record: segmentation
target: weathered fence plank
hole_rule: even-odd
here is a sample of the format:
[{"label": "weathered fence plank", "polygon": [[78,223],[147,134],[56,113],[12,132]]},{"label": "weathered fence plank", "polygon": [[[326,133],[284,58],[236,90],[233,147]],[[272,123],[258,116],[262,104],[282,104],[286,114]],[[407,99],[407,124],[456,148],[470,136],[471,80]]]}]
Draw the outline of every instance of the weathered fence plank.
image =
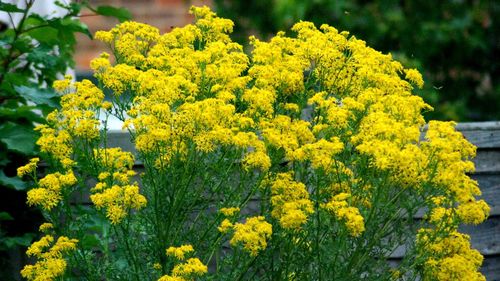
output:
[{"label": "weathered fence plank", "polygon": [[[491,209],[490,212],[490,218],[500,216],[500,173],[496,174],[486,175],[482,174],[478,175],[474,175],[471,177],[477,180],[483,194],[478,198],[485,200],[489,205]],[[500,162],[500,158],[496,161]]]},{"label": "weathered fence plank", "polygon": [[461,131],[464,136],[472,143],[478,147],[478,149],[496,148],[496,149],[500,148],[500,121],[492,121],[490,122],[480,122],[460,123],[456,125],[457,130]]}]

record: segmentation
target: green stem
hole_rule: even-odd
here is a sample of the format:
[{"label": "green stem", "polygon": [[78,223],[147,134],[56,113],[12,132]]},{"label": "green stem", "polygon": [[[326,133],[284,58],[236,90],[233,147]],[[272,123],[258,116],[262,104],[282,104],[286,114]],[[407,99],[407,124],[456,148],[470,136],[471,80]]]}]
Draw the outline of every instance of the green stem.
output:
[{"label": "green stem", "polygon": [[135,254],[132,250],[129,240],[130,240],[129,234],[128,219],[127,220],[127,225],[126,229],[121,223],[119,226],[120,231],[121,229],[122,235],[122,240],[124,241],[126,249],[126,257],[129,263],[133,268],[134,272],[133,273],[134,276],[137,281],[141,281],[140,277],[139,276],[139,268],[137,263],[137,259]]}]

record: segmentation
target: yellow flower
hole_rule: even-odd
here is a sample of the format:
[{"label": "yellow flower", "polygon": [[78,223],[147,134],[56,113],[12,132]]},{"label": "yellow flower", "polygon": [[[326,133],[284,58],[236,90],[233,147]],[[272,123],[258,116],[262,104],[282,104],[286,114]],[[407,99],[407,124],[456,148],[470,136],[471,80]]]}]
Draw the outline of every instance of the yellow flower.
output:
[{"label": "yellow flower", "polygon": [[487,203],[483,199],[478,201],[472,201],[460,204],[457,208],[457,213],[461,220],[465,223],[470,224],[474,224],[476,225],[481,223],[486,220],[490,212],[490,208]]},{"label": "yellow flower", "polygon": [[42,232],[46,233],[52,229],[53,229],[53,224],[49,223],[43,223],[41,226],[40,224],[39,231]]},{"label": "yellow flower", "polygon": [[357,207],[349,206],[348,199],[351,198],[351,194],[347,193],[340,193],[332,198],[330,202],[322,205],[323,208],[333,213],[338,219],[344,223],[347,229],[352,236],[356,237],[362,234],[365,230],[364,219]]},{"label": "yellow flower", "polygon": [[406,75],[405,78],[415,85],[417,85],[418,88],[422,88],[424,84],[424,82],[421,74],[415,69],[406,69],[405,72]]},{"label": "yellow flower", "polygon": [[262,171],[268,171],[271,166],[271,160],[268,154],[262,151],[254,151],[256,152],[251,152],[245,155],[243,159],[243,166],[246,171],[250,171],[253,168],[257,168],[261,170]]},{"label": "yellow flower", "polygon": [[308,215],[313,214],[313,204],[309,199],[309,194],[304,184],[293,180],[293,173],[280,173],[276,175],[276,179],[271,183],[271,204],[273,208],[271,214],[275,218],[279,220],[282,227],[286,229],[299,229],[303,224],[307,222]]},{"label": "yellow flower", "polygon": [[172,271],[173,276],[186,276],[184,277],[196,275],[200,276],[206,273],[207,273],[208,269],[206,265],[205,265],[197,258],[190,258],[184,263],[176,265]]},{"label": "yellow flower", "polygon": [[111,32],[101,31],[97,31],[95,34],[95,39],[99,40],[106,43],[111,44],[113,41],[114,37],[112,33]]},{"label": "yellow flower", "polygon": [[17,175],[18,177],[22,177],[28,174],[30,174],[34,173],[37,167],[37,163],[38,163],[40,159],[38,158],[32,158],[28,164],[24,166],[19,167],[17,170]]},{"label": "yellow flower", "polygon": [[114,185],[110,188],[102,190],[94,189],[99,193],[92,194],[90,197],[91,201],[93,202],[97,209],[101,209],[106,208],[106,215],[114,225],[121,223],[131,209],[140,210],[146,205],[147,201],[145,197],[139,193],[139,187],[135,184],[132,185],[123,185],[125,186]]},{"label": "yellow flower", "polygon": [[234,234],[231,240],[230,239],[230,244],[234,246],[242,243],[244,250],[248,251],[251,256],[257,256],[259,251],[264,250],[267,246],[267,239],[269,239],[272,233],[272,225],[266,222],[264,216],[259,216],[253,217],[247,219],[245,223],[236,223],[234,226]]},{"label": "yellow flower", "polygon": [[167,251],[167,255],[176,257],[177,260],[182,262],[175,265],[172,271],[171,275],[165,275],[160,278],[159,281],[183,281],[194,280],[195,277],[204,275],[208,270],[207,266],[202,263],[198,258],[190,258],[184,261],[185,257],[185,254],[195,251],[191,245],[183,245],[179,247],[170,247]]},{"label": "yellow flower", "polygon": [[476,250],[470,248],[470,236],[453,231],[445,232],[437,230],[427,229],[420,229],[417,238],[417,247],[420,256],[425,257],[424,280],[436,280],[440,281],[453,280],[463,280],[486,281],[485,277],[478,271],[483,261],[482,255]]},{"label": "yellow flower", "polygon": [[224,215],[224,216],[229,217],[233,216],[240,211],[240,208],[236,207],[231,207],[227,208],[222,208],[218,211]]},{"label": "yellow flower", "polygon": [[193,245],[181,245],[183,246],[175,247],[169,247],[166,251],[167,256],[172,256],[178,259],[179,260],[183,260],[185,259],[185,255],[193,252],[194,250],[195,249],[191,246]]},{"label": "yellow flower", "polygon": [[27,201],[28,205],[37,205],[41,206],[45,210],[49,211],[59,203],[62,199],[62,193],[64,188],[70,187],[76,184],[77,180],[72,171],[69,171],[65,174],[61,174],[57,172],[52,174],[47,174],[44,178],[40,179],[38,183],[38,187],[32,189],[27,192]]},{"label": "yellow flower", "polygon": [[153,268],[157,270],[161,270],[163,266],[159,263],[154,263],[153,266]]},{"label": "yellow flower", "polygon": [[28,249],[26,253],[28,256],[37,257],[37,262],[33,265],[26,265],[21,271],[21,275],[28,280],[32,281],[47,280],[47,281],[58,280],[62,277],[66,268],[67,264],[63,257],[67,252],[76,250],[76,246],[78,240],[69,238],[64,236],[59,237],[54,244],[54,236],[46,235],[39,240],[33,243]]},{"label": "yellow flower", "polygon": [[219,227],[218,228],[219,232],[224,233],[226,233],[233,229],[234,226],[233,223],[229,222],[231,221],[227,219],[224,219],[221,223]]}]

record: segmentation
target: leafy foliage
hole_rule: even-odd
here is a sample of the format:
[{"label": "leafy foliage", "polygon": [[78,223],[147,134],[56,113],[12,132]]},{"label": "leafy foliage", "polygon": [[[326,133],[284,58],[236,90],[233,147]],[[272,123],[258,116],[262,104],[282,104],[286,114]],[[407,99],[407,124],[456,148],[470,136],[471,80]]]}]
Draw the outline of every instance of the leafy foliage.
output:
[{"label": "leafy foliage", "polygon": [[[25,193],[26,185],[15,176],[16,169],[27,157],[36,154],[35,141],[38,135],[33,130],[35,123],[45,123],[43,116],[57,107],[59,100],[58,96],[51,87],[52,83],[66,73],[67,69],[74,66],[73,55],[76,43],[75,34],[82,33],[93,38],[87,27],[78,17],[81,8],[86,7],[100,15],[113,16],[122,21],[130,18],[128,11],[107,6],[92,8],[87,1],[68,4],[57,3],[66,13],[61,17],[48,17],[31,12],[35,0],[26,0],[23,6],[0,2],[0,11],[6,12],[11,22],[4,23],[0,35],[0,120],[0,185],[3,196],[2,202],[0,236],[0,253],[13,247],[29,245],[34,235],[27,232],[33,232],[31,221],[39,217],[33,214],[33,210],[29,211],[25,208],[19,208],[19,204],[23,205],[26,197]],[[0,272],[3,280],[13,280],[7,272]],[[0,267],[4,269],[5,260],[2,259]],[[20,20],[14,23],[15,16],[19,16]]]},{"label": "leafy foliage", "polygon": [[317,24],[328,23],[340,30],[348,30],[357,37],[364,38],[369,45],[384,52],[390,52],[407,67],[415,67],[422,71],[427,85],[419,92],[436,110],[426,118],[437,119],[453,119],[459,121],[471,121],[500,119],[500,78],[498,56],[500,52],[498,41],[500,26],[500,2],[487,0],[473,1],[397,1],[379,0],[375,1],[349,0],[330,1],[326,0],[306,1],[288,0],[266,1],[233,1],[215,0],[219,15],[236,19],[235,31],[241,43],[250,34],[258,33],[266,38],[280,30],[286,30],[297,20],[308,20]]}]

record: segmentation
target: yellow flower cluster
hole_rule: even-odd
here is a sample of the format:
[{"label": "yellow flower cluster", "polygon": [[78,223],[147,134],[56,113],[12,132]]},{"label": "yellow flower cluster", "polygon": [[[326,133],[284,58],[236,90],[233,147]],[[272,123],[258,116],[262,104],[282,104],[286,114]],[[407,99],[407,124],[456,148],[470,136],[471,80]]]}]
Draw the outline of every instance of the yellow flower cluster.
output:
[{"label": "yellow flower cluster", "polygon": [[414,84],[419,88],[422,88],[424,84],[424,82],[421,74],[415,69],[408,69],[406,70],[405,71],[405,78],[409,81]]},{"label": "yellow flower cluster", "polygon": [[437,225],[443,224],[447,226],[452,226],[454,220],[467,224],[472,224],[476,225],[481,223],[486,220],[490,212],[490,208],[487,203],[483,200],[476,201],[472,201],[463,203],[454,208],[437,207],[433,207],[428,217],[429,221],[434,224]]},{"label": "yellow flower cluster", "polygon": [[47,124],[38,125],[35,130],[39,131],[41,135],[35,144],[40,145],[40,150],[48,155],[52,159],[56,161],[64,169],[69,169],[76,164],[71,158],[74,151],[75,142],[80,139],[83,139],[90,142],[96,141],[100,136],[99,129],[100,122],[98,117],[101,109],[107,110],[111,108],[111,103],[104,101],[104,95],[100,89],[88,80],[72,83],[72,76],[66,76],[64,80],[54,82],[53,87],[61,93],[64,94],[61,98],[61,109],[52,111],[47,117]]},{"label": "yellow flower cluster", "polygon": [[32,174],[36,171],[37,165],[40,159],[38,158],[32,158],[29,163],[25,165],[18,168],[17,171],[17,176],[21,178],[26,175]]},{"label": "yellow flower cluster", "polygon": [[134,163],[134,156],[129,152],[125,152],[118,148],[108,148],[106,149],[98,149],[94,151],[94,155],[101,168],[101,172],[98,177],[99,181],[93,189],[94,193],[89,197],[97,209],[106,209],[106,215],[112,224],[119,224],[127,215],[132,210],[138,210],[144,207],[147,202],[146,198],[140,194],[139,186],[137,182],[130,183],[131,177],[135,175],[135,171],[131,170]]},{"label": "yellow flower cluster", "polygon": [[309,194],[304,184],[293,180],[293,173],[280,173],[276,175],[276,179],[271,183],[271,204],[273,208],[271,212],[271,216],[279,220],[281,226],[286,229],[300,229],[301,226],[307,222],[308,216],[314,212],[313,208],[313,204],[309,199]]},{"label": "yellow flower cluster", "polygon": [[339,172],[338,167],[344,165],[334,159],[337,154],[343,150],[344,146],[342,142],[336,137],[332,137],[331,140],[321,139],[313,143],[309,143],[304,145],[298,149],[294,151],[293,158],[298,161],[310,161],[312,168],[317,169],[321,169],[324,171],[334,173]]},{"label": "yellow flower cluster", "polygon": [[[244,150],[245,154],[242,163],[247,171],[256,168],[266,171],[271,165],[264,142],[257,137],[252,126],[255,122],[247,115],[236,113],[236,106],[232,103],[246,86],[251,77],[241,75],[248,67],[249,59],[243,52],[241,45],[231,42],[228,35],[232,30],[232,22],[215,16],[207,7],[191,9],[196,18],[196,24],[174,29],[172,32],[159,36],[156,30],[142,24],[130,22],[120,25],[108,32],[100,32],[96,37],[116,47],[120,45],[118,63],[112,67],[106,54],[94,60],[92,65],[97,77],[105,87],[112,89],[114,94],[119,95],[128,91],[135,94],[128,115],[132,118],[125,120],[125,127],[134,129],[136,148],[140,153],[156,155],[156,167],[163,170],[175,156],[184,159],[193,142],[197,150],[203,153],[213,152],[220,146],[233,146]],[[135,45],[129,42],[129,38],[137,38]]]},{"label": "yellow flower cluster", "polygon": [[360,213],[358,208],[351,206],[348,201],[351,197],[351,194],[347,193],[340,193],[332,198],[330,202],[322,205],[323,208],[333,213],[338,220],[344,222],[345,226],[349,232],[352,236],[356,237],[365,231],[364,218]]},{"label": "yellow flower cluster", "polygon": [[158,29],[148,25],[135,22],[125,22],[108,32],[100,31],[96,33],[96,39],[100,40],[108,44],[113,45],[116,52],[117,61],[120,63],[126,63],[138,67],[142,67],[145,63],[145,56],[152,46],[160,37]]},{"label": "yellow flower cluster", "polygon": [[44,224],[40,225],[39,230],[41,232],[46,233],[53,229],[54,227],[52,223],[42,223]]},{"label": "yellow flower cluster", "polygon": [[472,201],[460,204],[457,208],[457,213],[460,219],[463,223],[470,224],[474,224],[476,225],[481,223],[486,220],[490,212],[490,208],[487,203],[483,200],[476,201]]},{"label": "yellow flower cluster", "polygon": [[234,226],[234,224],[228,219],[224,219],[221,223],[219,227],[218,228],[219,232],[224,233],[226,233],[232,230]]},{"label": "yellow flower cluster", "polygon": [[28,205],[37,205],[41,207],[45,210],[49,211],[56,206],[62,200],[63,196],[64,189],[72,186],[76,184],[77,180],[72,171],[70,169],[66,174],[62,174],[58,172],[50,174],[48,174],[43,178],[38,181],[38,187],[32,189],[27,192],[27,199]]},{"label": "yellow flower cluster", "polygon": [[166,251],[167,256],[172,256],[178,259],[179,260],[183,260],[185,259],[185,255],[193,252],[194,250],[195,249],[191,246],[193,245],[183,245],[179,247],[169,247]]},{"label": "yellow flower cluster", "polygon": [[21,275],[29,281],[47,281],[58,280],[62,277],[67,266],[67,264],[63,256],[65,253],[76,250],[76,246],[78,240],[69,238],[64,236],[59,237],[54,244],[54,237],[50,235],[46,235],[39,240],[33,243],[28,249],[26,253],[28,256],[37,258],[39,260],[33,265],[26,265],[21,272]]},{"label": "yellow flower cluster", "polygon": [[427,229],[421,229],[417,236],[417,245],[420,250],[419,254],[425,257],[424,280],[435,280],[439,281],[458,280],[485,281],[485,277],[478,271],[483,261],[482,255],[476,249],[471,249],[468,235],[462,234],[454,231],[449,233],[442,234],[435,230]]},{"label": "yellow flower cluster", "polygon": [[231,207],[227,208],[222,208],[219,210],[223,215],[227,217],[231,217],[235,215],[240,212],[240,208],[236,207]]},{"label": "yellow flower cluster", "polygon": [[64,130],[73,138],[80,138],[92,141],[99,137],[99,128],[100,122],[98,118],[99,113],[99,109],[109,109],[112,103],[104,102],[104,95],[102,91],[89,80],[84,80],[80,82],[70,83],[71,77],[66,77],[66,80],[55,82],[54,87],[64,94],[61,98],[61,109],[52,111],[47,117],[47,121],[57,130]]},{"label": "yellow flower cluster", "polygon": [[36,144],[40,147],[40,151],[49,154],[53,158],[61,162],[65,166],[71,166],[73,162],[70,158],[73,151],[71,144],[71,137],[69,133],[65,130],[61,130],[47,126],[49,125],[38,125],[35,130],[39,131],[41,135],[37,141]]},{"label": "yellow flower cluster", "polygon": [[262,216],[248,218],[245,223],[237,223],[233,225],[234,233],[232,238],[229,243],[234,246],[235,246],[241,243],[245,251],[249,252],[250,256],[257,256],[260,251],[264,250],[267,246],[267,241],[270,237],[272,233],[272,225],[265,221],[265,218]]},{"label": "yellow flower cluster", "polygon": [[484,200],[477,200],[476,197],[482,194],[476,181],[470,178],[467,174],[474,171],[474,164],[470,159],[475,156],[476,148],[471,144],[458,132],[454,128],[456,124],[453,122],[446,122],[430,121],[425,140],[421,145],[422,150],[428,157],[428,161],[432,166],[434,170],[434,174],[430,180],[443,195],[433,200],[433,207],[429,216],[429,221],[435,225],[437,230],[445,228],[455,231],[457,226],[457,222],[468,224],[479,224],[486,220],[490,212],[490,208]]},{"label": "yellow flower cluster", "polygon": [[171,256],[175,257],[179,261],[183,261],[180,263],[175,265],[172,271],[171,275],[165,275],[161,277],[158,281],[184,281],[195,280],[195,277],[204,275],[208,270],[207,266],[202,263],[198,258],[190,258],[186,260],[185,255],[194,252],[194,248],[190,245],[183,245],[179,247],[171,247],[166,250],[167,256]]},{"label": "yellow flower cluster", "polygon": [[435,163],[436,168],[435,175],[432,180],[435,185],[445,190],[446,195],[450,196],[460,204],[468,202],[475,201],[475,196],[481,195],[477,182],[471,179],[466,173],[474,172],[474,164],[470,159],[475,156],[476,148],[464,138],[462,134],[454,129],[456,124],[453,122],[430,121],[428,129],[425,137],[427,141],[422,143],[422,149],[430,155],[432,163]]},{"label": "yellow flower cluster", "polygon": [[265,119],[260,121],[260,127],[262,130],[262,135],[264,139],[268,144],[270,146],[276,149],[283,149],[285,152],[286,159],[293,159],[293,152],[298,149],[303,145],[314,141],[316,139],[310,129],[310,123],[303,120],[294,120],[288,116],[284,115],[277,115],[276,117],[268,120]]}]

